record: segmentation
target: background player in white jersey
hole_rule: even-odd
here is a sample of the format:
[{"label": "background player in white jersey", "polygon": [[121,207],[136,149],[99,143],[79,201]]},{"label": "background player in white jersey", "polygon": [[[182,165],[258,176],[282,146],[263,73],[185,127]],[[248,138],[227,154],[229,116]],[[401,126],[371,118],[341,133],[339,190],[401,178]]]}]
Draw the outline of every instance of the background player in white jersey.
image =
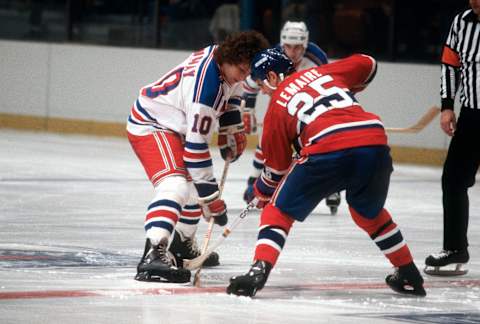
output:
[{"label": "background player in white jersey", "polygon": [[[287,21],[282,28],[280,35],[280,43],[275,47],[279,50],[282,50],[290,59],[294,64],[295,69],[298,71],[328,63],[328,59],[326,53],[318,46],[314,43],[309,41],[309,32],[304,22],[297,22]],[[255,106],[259,88],[251,78],[247,78],[244,84],[246,103],[243,115],[246,133],[251,134],[255,133],[257,129],[257,124],[255,112]],[[251,175],[248,180],[247,188],[244,194],[244,201],[250,200],[253,195],[253,184],[257,177],[261,174],[263,167],[263,156],[260,146],[257,146],[253,163],[253,170]],[[336,214],[341,198],[340,193],[334,193],[326,198],[326,205],[330,208],[331,214]]]},{"label": "background player in white jersey", "polygon": [[[200,252],[196,244],[194,236],[202,213],[206,218],[213,217],[216,223],[222,226],[227,223],[226,204],[219,196],[219,187],[213,175],[213,167],[208,144],[218,121],[219,133],[218,139],[222,157],[231,161],[237,159],[244,150],[246,143],[239,103],[242,92],[241,82],[250,74],[250,61],[256,53],[268,46],[266,39],[259,33],[251,31],[232,35],[219,45],[210,46],[195,52],[157,81],[142,88],[128,119],[127,128],[129,141],[154,187],[154,197],[148,207],[144,225],[147,239],[144,253],[138,267],[135,279],[143,281],[156,280],[172,282],[186,282],[190,280],[190,271],[181,267],[180,260],[198,256]],[[217,253],[208,257],[206,266],[219,265]],[[174,234],[168,253],[169,238]],[[172,264],[176,258],[177,265]],[[176,256],[171,257],[169,251]]]}]

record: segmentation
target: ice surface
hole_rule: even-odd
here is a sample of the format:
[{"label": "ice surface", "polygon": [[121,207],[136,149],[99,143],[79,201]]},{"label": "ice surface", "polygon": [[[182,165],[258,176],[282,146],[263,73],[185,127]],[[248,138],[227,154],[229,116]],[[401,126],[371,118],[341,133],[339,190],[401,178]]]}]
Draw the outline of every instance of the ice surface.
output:
[{"label": "ice surface", "polygon": [[[0,136],[0,323],[7,323],[343,323],[480,323],[480,189],[478,185],[470,189],[470,255],[469,272],[465,277],[451,278],[425,277],[428,296],[424,298],[409,298],[394,293],[384,285],[384,276],[393,269],[367,235],[354,225],[343,200],[337,216],[331,216],[323,201],[305,222],[294,225],[278,263],[265,287],[254,299],[230,296],[224,293],[229,277],[247,271],[252,257],[259,218],[258,211],[251,212],[219,248],[221,267],[202,270],[202,288],[194,288],[191,283],[184,285],[136,282],[132,279],[144,245],[143,217],[153,193],[140,164],[125,139],[61,135],[12,131],[2,129]],[[420,267],[427,254],[440,250],[442,235],[442,212],[440,183],[441,169],[437,168],[402,165],[395,165],[387,206],[402,231]],[[231,166],[224,192],[231,220],[245,207],[241,198],[250,169],[252,152],[247,152],[240,160]],[[214,148],[216,174],[220,176],[223,164]],[[199,242],[203,240],[206,223],[202,222],[199,229]],[[220,235],[220,229],[216,228],[213,241]]]}]

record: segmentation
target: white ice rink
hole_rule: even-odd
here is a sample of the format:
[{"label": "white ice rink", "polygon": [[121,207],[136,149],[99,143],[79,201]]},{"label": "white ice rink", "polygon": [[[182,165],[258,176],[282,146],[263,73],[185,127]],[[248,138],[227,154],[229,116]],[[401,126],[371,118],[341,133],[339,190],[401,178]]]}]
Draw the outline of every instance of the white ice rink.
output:
[{"label": "white ice rink", "polygon": [[[323,202],[305,222],[295,224],[287,241],[282,255],[265,288],[254,299],[226,295],[224,291],[230,276],[243,273],[248,269],[255,244],[259,213],[252,211],[219,248],[221,267],[202,270],[202,286],[136,282],[133,278],[144,247],[143,219],[146,208],[152,197],[152,190],[142,168],[126,140],[118,139],[20,132],[0,129],[0,323],[206,323],[330,323],[480,323],[480,184],[470,190],[470,224],[469,231],[471,259],[467,276],[452,278],[426,277],[427,298],[412,298],[396,294],[384,284],[385,275],[393,271],[391,266],[367,235],[353,224],[343,200],[337,216],[331,216]],[[423,267],[424,258],[430,253],[440,251],[442,240],[441,168],[396,165],[386,206],[402,230],[419,267]],[[231,166],[224,192],[231,220],[245,207],[241,197],[250,169],[252,153],[248,152],[237,162]],[[221,172],[223,164],[214,147],[216,174]],[[202,221],[198,236],[201,244],[207,224]],[[214,241],[221,231],[217,228],[213,236]]]}]

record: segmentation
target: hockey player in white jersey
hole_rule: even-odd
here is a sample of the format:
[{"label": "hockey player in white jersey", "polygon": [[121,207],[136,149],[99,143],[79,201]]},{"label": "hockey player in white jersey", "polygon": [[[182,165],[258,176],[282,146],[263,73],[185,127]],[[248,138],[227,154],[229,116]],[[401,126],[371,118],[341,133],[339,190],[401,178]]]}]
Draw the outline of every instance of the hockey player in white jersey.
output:
[{"label": "hockey player in white jersey", "polygon": [[[328,63],[328,59],[326,53],[318,46],[314,43],[309,41],[309,32],[304,22],[299,22],[287,21],[282,28],[280,35],[280,43],[275,47],[279,50],[284,52],[294,64],[295,70],[298,71]],[[254,134],[257,130],[257,124],[255,112],[255,105],[259,89],[255,82],[249,77],[244,83],[244,97],[246,97],[246,103],[243,115],[246,134]],[[263,155],[260,147],[257,146],[253,163],[253,170],[248,180],[247,187],[244,194],[244,200],[249,201],[253,195],[253,183],[260,174],[263,168]],[[332,215],[336,214],[341,198],[340,193],[334,193],[326,198],[326,203],[330,210]]]},{"label": "hockey player in white jersey", "polygon": [[[225,202],[219,196],[219,188],[213,173],[213,167],[209,147],[211,136],[218,126],[218,139],[222,158],[233,161],[241,155],[247,143],[240,111],[242,88],[241,82],[250,74],[250,61],[257,52],[267,47],[268,43],[262,35],[253,31],[231,35],[220,45],[210,46],[195,52],[157,81],[142,88],[132,108],[127,124],[128,138],[148,177],[154,187],[154,196],[147,209],[144,226],[147,238],[144,253],[138,266],[135,279],[143,281],[157,280],[171,282],[189,282],[190,271],[181,267],[181,260],[193,258],[201,254],[195,240],[196,228],[202,214],[207,218],[214,217],[215,223],[222,226],[228,222]],[[212,253],[207,260],[205,266],[219,265],[218,254]]]}]

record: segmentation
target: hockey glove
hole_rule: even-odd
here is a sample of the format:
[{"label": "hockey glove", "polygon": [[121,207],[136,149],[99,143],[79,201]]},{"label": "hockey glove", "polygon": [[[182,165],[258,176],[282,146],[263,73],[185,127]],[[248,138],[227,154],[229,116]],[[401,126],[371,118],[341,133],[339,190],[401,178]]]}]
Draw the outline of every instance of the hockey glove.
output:
[{"label": "hockey glove", "polygon": [[257,122],[254,109],[245,109],[243,113],[243,121],[246,135],[247,134],[255,134],[257,131]]},{"label": "hockey glove", "polygon": [[214,217],[214,222],[220,226],[223,226],[227,224],[228,220],[226,206],[225,201],[219,198],[219,193],[218,191],[213,194],[207,197],[199,198],[199,203],[202,208],[204,216],[208,221],[212,217]]},{"label": "hockey glove", "polygon": [[222,114],[219,118],[219,125],[218,146],[219,146],[221,155],[224,160],[228,160],[232,162],[238,159],[245,149],[246,147],[246,136],[244,131],[244,127],[240,110],[232,109]]},{"label": "hockey glove", "polygon": [[255,197],[253,186],[257,178],[253,177],[249,177],[248,180],[246,189],[243,196],[243,200],[247,203],[250,203]]},{"label": "hockey glove", "polygon": [[232,134],[218,134],[218,144],[222,158],[226,161],[232,162],[237,160],[245,150],[247,142],[245,133],[243,131]]},{"label": "hockey glove", "polygon": [[271,199],[271,195],[270,195],[266,193],[262,192],[258,185],[261,180],[260,178],[256,180],[253,186],[254,197],[256,197],[258,201],[257,202],[256,206],[258,209],[262,209],[269,203]]}]

